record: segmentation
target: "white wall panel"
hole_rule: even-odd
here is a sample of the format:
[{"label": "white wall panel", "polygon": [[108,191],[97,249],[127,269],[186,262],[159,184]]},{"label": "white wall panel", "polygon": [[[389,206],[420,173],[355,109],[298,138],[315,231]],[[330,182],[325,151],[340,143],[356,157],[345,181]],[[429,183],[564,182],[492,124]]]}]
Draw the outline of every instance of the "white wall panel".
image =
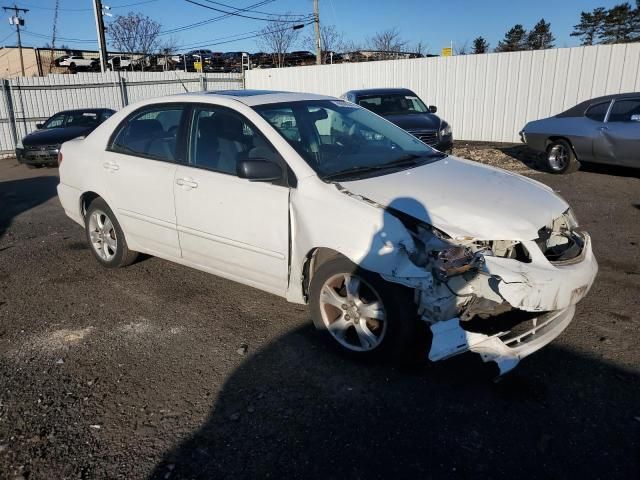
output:
[{"label": "white wall panel", "polygon": [[640,43],[635,43],[521,52],[373,62],[257,70],[247,71],[246,88],[308,92],[338,96],[350,89],[385,87],[410,87],[429,104],[438,105],[438,113],[452,124],[455,138],[459,140],[472,140],[510,142],[519,142],[518,132],[526,122],[556,114],[584,100],[605,94],[640,91]]}]

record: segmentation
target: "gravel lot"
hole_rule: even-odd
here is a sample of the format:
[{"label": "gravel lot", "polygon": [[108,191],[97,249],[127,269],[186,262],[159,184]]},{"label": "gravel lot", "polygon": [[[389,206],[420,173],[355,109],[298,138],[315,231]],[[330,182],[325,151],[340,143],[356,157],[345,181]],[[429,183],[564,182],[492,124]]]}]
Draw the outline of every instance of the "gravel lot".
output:
[{"label": "gravel lot", "polygon": [[512,478],[516,476],[554,478],[640,478],[640,174],[594,169],[556,177],[529,169],[533,161],[521,147],[458,146],[456,154],[530,175],[556,189],[572,204],[583,227],[591,233],[601,271],[591,292],[578,307],[575,321],[555,343],[522,362],[517,371],[494,384],[485,366],[473,355],[407,370],[384,364],[363,365],[339,356],[311,325],[308,310],[262,292],[152,257],[116,272],[102,269],[87,250],[82,229],[65,217],[56,196],[56,169],[28,170],[11,160],[0,160],[0,478],[159,478],[293,477],[350,478]]}]

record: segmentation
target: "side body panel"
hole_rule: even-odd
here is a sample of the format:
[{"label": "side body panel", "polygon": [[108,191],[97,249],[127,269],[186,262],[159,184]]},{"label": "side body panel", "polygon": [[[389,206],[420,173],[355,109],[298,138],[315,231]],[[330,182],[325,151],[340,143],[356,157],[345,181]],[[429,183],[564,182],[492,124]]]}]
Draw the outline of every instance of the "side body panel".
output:
[{"label": "side body panel", "polygon": [[105,151],[102,164],[111,208],[116,214],[128,239],[145,247],[145,251],[155,254],[163,254],[176,257],[181,256],[176,226],[176,220],[173,193],[174,176],[177,166],[176,164]]},{"label": "side body panel", "polygon": [[179,166],[175,174],[175,206],[180,243],[184,260],[227,278],[257,287],[282,296],[285,292],[287,283],[289,238],[288,217],[289,189],[285,187],[263,182],[253,182],[230,175],[187,166]]},{"label": "side body panel", "polygon": [[594,143],[594,153],[598,159],[604,163],[609,163],[617,165],[640,168],[640,122],[609,122],[604,129],[598,132],[598,135]]}]

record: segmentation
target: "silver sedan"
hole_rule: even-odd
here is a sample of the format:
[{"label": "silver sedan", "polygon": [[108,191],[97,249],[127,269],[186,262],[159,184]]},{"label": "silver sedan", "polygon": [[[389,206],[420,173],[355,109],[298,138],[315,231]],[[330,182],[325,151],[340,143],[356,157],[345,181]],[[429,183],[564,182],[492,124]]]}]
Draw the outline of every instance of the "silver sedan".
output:
[{"label": "silver sedan", "polygon": [[547,169],[553,173],[566,173],[576,170],[581,162],[590,162],[640,168],[640,92],[599,97],[583,102],[568,110],[555,116],[527,123],[520,133],[523,142],[536,151],[543,152]]}]

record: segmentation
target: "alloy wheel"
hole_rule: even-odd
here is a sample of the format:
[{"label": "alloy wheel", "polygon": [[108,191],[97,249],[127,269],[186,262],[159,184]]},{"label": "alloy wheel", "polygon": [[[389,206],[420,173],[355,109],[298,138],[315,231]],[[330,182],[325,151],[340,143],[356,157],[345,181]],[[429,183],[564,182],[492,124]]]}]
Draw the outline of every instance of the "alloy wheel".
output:
[{"label": "alloy wheel", "polygon": [[117,250],[117,237],[115,228],[111,220],[106,213],[98,209],[92,212],[89,221],[89,234],[92,247],[99,257],[105,261],[109,262],[115,257]]},{"label": "alloy wheel", "polygon": [[567,167],[570,158],[570,154],[564,145],[556,144],[549,150],[548,161],[551,168],[555,171],[563,171]]},{"label": "alloy wheel", "polygon": [[380,297],[373,287],[362,278],[354,274],[345,273],[335,275],[329,278],[321,288],[319,301],[322,320],[329,333],[344,347],[352,351],[360,352],[373,350],[381,344],[387,331],[386,311]]}]

